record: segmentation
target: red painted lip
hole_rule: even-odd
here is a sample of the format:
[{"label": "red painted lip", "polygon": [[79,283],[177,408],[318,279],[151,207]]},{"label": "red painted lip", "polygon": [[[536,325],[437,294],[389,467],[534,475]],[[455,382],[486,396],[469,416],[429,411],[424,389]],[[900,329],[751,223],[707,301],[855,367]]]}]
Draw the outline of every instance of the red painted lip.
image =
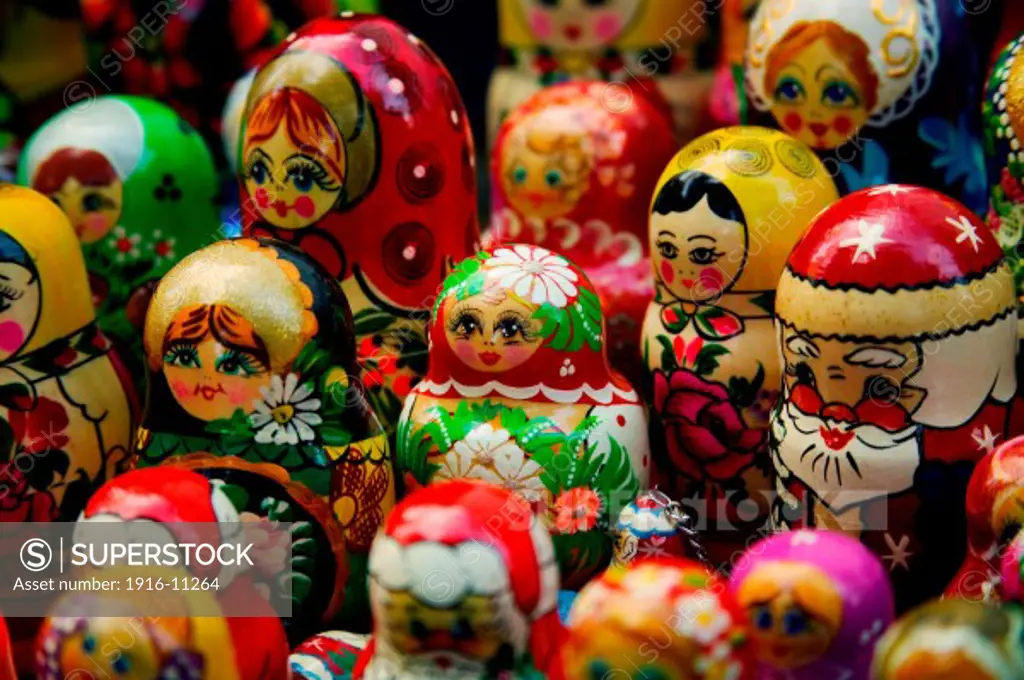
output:
[{"label": "red painted lip", "polygon": [[821,426],[819,432],[825,444],[831,449],[837,451],[844,449],[855,434],[852,430],[844,432],[834,429]]},{"label": "red painted lip", "polygon": [[502,356],[500,353],[492,352],[481,352],[478,356],[484,364],[489,366],[493,366],[501,360]]},{"label": "red painted lip", "polygon": [[201,396],[208,401],[212,401],[217,395],[224,392],[223,388],[219,384],[217,387],[205,386],[201,387],[197,385],[195,393]]},{"label": "red painted lip", "polygon": [[576,41],[580,38],[582,34],[582,28],[578,25],[572,24],[564,27],[563,32],[566,38],[571,41]]},{"label": "red painted lip", "polygon": [[828,126],[822,123],[809,123],[809,127],[814,134],[819,137],[824,137],[828,130]]},{"label": "red painted lip", "polygon": [[681,281],[684,286],[691,287],[694,285],[694,280],[688,279],[682,279]]}]

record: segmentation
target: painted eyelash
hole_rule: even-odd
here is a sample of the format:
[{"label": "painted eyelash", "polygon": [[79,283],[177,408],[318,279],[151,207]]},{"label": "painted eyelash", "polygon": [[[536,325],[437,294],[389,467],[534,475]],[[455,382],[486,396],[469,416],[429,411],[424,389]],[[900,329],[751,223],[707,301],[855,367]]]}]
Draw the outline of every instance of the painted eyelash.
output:
[{"label": "painted eyelash", "polygon": [[171,363],[177,362],[183,358],[190,358],[189,365],[198,365],[198,350],[194,345],[183,343],[179,343],[170,346],[164,356],[164,363]]},{"label": "painted eyelash", "polygon": [[471,317],[478,327],[482,328],[481,313],[478,309],[471,307],[464,308],[455,310],[452,319],[447,326],[448,331],[452,333],[460,332],[463,318]]},{"label": "painted eyelash", "polygon": [[322,189],[329,191],[335,190],[339,186],[319,164],[307,159],[302,158],[298,158],[290,164],[286,173],[288,177],[294,176],[296,170],[300,169],[309,173],[315,183]]},{"label": "painted eyelash", "polygon": [[0,284],[0,296],[13,302],[18,300],[23,297],[24,291],[5,284]]},{"label": "painted eyelash", "polygon": [[229,360],[235,360],[242,368],[243,372],[249,375],[264,373],[268,370],[260,361],[247,352],[233,349],[229,349],[219,357],[216,363],[218,369],[225,362]]},{"label": "painted eyelash", "polygon": [[502,322],[510,319],[519,322],[521,333],[524,341],[528,342],[532,340],[534,336],[533,332],[530,326],[529,320],[523,315],[513,311],[507,311],[498,316],[496,326]]}]

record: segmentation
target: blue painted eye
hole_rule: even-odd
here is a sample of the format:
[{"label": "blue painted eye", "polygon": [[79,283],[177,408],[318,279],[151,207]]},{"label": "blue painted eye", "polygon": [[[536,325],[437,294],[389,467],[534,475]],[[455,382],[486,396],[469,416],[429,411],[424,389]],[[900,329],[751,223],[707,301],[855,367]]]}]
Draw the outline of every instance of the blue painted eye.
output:
[{"label": "blue painted eye", "polygon": [[96,648],[96,641],[95,637],[87,633],[82,640],[82,647],[83,651],[87,654],[91,654],[95,652]]},{"label": "blue painted eye", "polygon": [[562,173],[557,170],[549,170],[545,175],[545,181],[548,186],[552,188],[556,188],[562,185],[563,179]]},{"label": "blue painted eye", "polygon": [[848,108],[860,105],[860,101],[855,90],[848,84],[842,81],[834,81],[827,84],[823,90],[822,95],[822,103],[828,106],[836,108]]},{"label": "blue painted eye", "polygon": [[598,659],[590,662],[588,669],[590,680],[605,680],[610,673],[612,669],[610,665],[606,661]]},{"label": "blue painted eye", "polygon": [[111,666],[116,673],[120,675],[127,675],[130,671],[130,664],[128,658],[123,653],[112,661]]},{"label": "blue painted eye", "polygon": [[760,630],[771,630],[773,626],[773,617],[771,611],[766,607],[760,607],[754,612],[753,621],[756,628]]},{"label": "blue painted eye", "polygon": [[528,171],[523,167],[519,166],[514,169],[513,174],[513,180],[515,183],[520,185],[525,183],[528,175]]},{"label": "blue painted eye", "polygon": [[257,160],[250,166],[249,173],[250,176],[256,184],[261,185],[267,181],[269,175],[269,171],[263,160]]},{"label": "blue painted eye", "polygon": [[774,92],[774,97],[776,101],[786,103],[797,103],[802,102],[805,98],[805,90],[802,84],[796,79],[790,76],[782,78],[777,85]]},{"label": "blue painted eye", "polygon": [[424,623],[418,620],[413,620],[410,624],[410,632],[412,636],[418,639],[423,639],[429,636],[429,631]]},{"label": "blue painted eye", "polygon": [[450,632],[451,636],[456,640],[467,640],[473,638],[473,631],[470,625],[466,619],[460,618],[452,625]]},{"label": "blue painted eye", "polygon": [[786,635],[799,635],[806,632],[809,627],[809,621],[806,614],[802,611],[797,609],[790,609],[784,614],[783,621],[783,630]]},{"label": "blue painted eye", "polygon": [[645,665],[640,670],[639,676],[635,676],[640,680],[669,680],[670,677],[667,672],[660,667],[649,665]]}]

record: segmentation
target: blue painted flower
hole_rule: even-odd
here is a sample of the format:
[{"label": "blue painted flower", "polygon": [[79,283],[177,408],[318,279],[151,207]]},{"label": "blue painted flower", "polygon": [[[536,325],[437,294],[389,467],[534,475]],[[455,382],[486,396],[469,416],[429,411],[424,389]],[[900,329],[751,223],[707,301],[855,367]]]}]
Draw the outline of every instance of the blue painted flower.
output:
[{"label": "blue painted flower", "polygon": [[945,119],[934,117],[923,120],[919,127],[919,137],[937,151],[931,163],[932,168],[945,171],[944,182],[952,187],[962,183],[961,198],[970,209],[979,214],[984,214],[987,206],[987,195],[985,162],[981,141],[969,128],[967,114],[961,114],[956,125]]},{"label": "blue painted flower", "polygon": [[889,183],[889,161],[887,155],[882,146],[872,140],[864,140],[862,170],[858,171],[851,163],[844,163],[840,165],[840,171],[850,193],[862,189],[881,185]]}]

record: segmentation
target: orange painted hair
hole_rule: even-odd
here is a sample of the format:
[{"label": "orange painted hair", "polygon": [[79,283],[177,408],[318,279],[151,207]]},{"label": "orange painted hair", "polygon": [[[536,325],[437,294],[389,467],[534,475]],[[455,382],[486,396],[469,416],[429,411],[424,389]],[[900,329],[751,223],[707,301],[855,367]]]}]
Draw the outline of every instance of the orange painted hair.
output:
[{"label": "orange painted hair", "polygon": [[831,21],[823,20],[811,22],[799,22],[793,25],[771,49],[766,57],[765,84],[766,92],[773,92],[778,81],[781,70],[800,52],[819,40],[824,40],[858,81],[861,87],[864,105],[869,112],[874,110],[878,100],[879,77],[871,63],[869,48],[860,37]]},{"label": "orange painted hair", "polygon": [[223,346],[240,351],[251,353],[265,366],[270,367],[269,353],[264,342],[255,331],[251,323],[229,306],[218,304],[207,305],[201,304],[183,309],[175,318],[169,326],[165,336],[163,348],[164,355],[174,343],[198,344],[211,335]]},{"label": "orange painted hair", "polygon": [[246,146],[258,144],[272,137],[283,121],[289,139],[296,148],[312,153],[325,162],[339,183],[344,180],[345,174],[341,167],[345,153],[344,142],[337,124],[317,99],[302,90],[286,87],[271,91],[258,101],[251,112],[246,128]]}]

